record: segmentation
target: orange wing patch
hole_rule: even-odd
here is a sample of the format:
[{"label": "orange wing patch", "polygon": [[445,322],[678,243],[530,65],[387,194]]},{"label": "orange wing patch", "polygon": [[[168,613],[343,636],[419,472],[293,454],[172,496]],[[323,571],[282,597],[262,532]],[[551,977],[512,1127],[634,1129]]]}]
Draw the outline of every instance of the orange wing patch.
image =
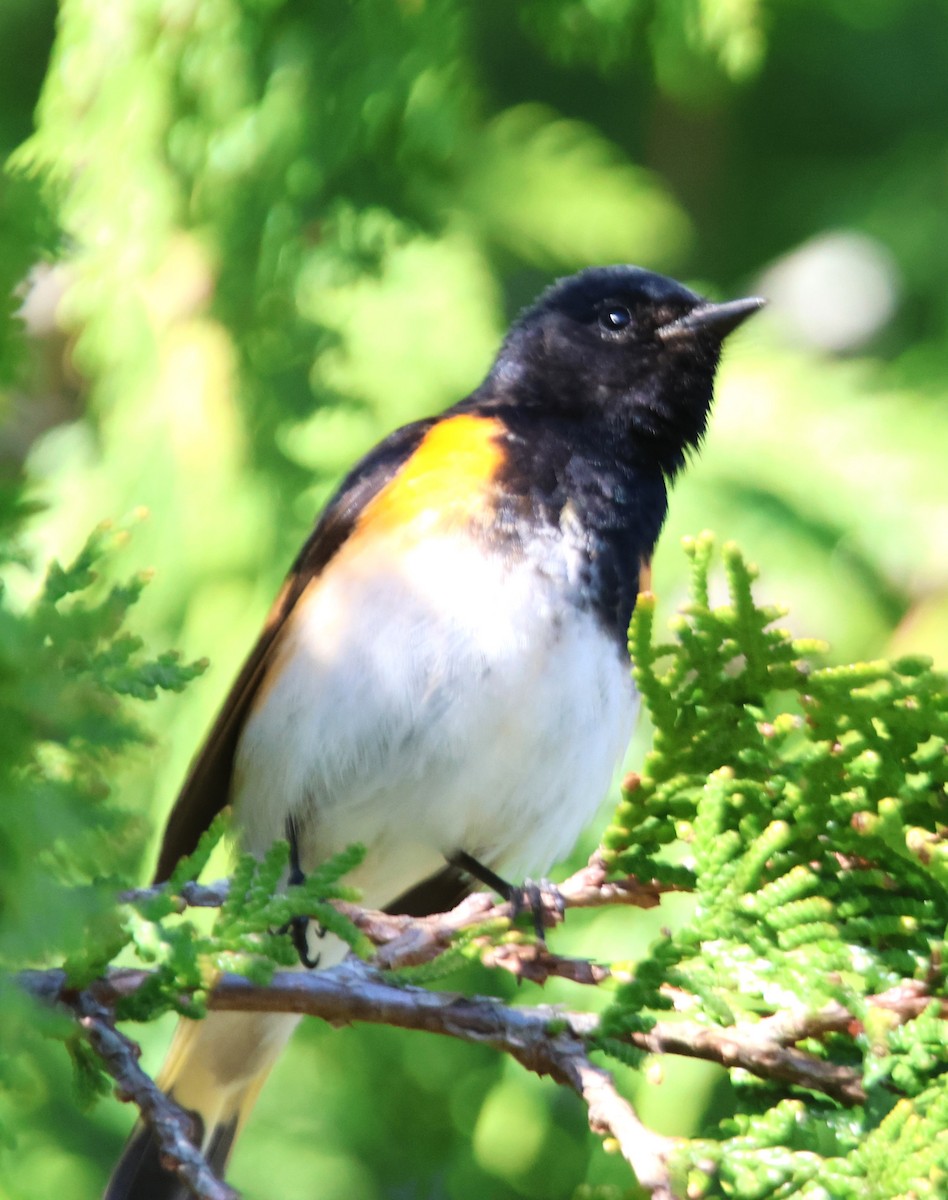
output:
[{"label": "orange wing patch", "polygon": [[324,570],[312,578],[295,600],[271,652],[265,673],[257,686],[249,711],[260,710],[295,650],[293,626],[306,619],[307,606],[324,585],[327,573],[332,575],[351,553],[363,550],[367,539],[410,527],[412,540],[450,524],[469,522],[489,513],[489,484],[504,456],[498,436],[504,428],[499,420],[466,414],[444,419],[433,426],[390,482],[369,501],[357,519],[354,529]]},{"label": "orange wing patch", "polygon": [[373,535],[422,520],[432,526],[473,519],[484,512],[488,498],[488,486],[504,457],[498,436],[502,431],[502,423],[495,419],[465,414],[445,419],[434,425],[396,475],[368,504],[358,520],[353,538],[370,531]]}]

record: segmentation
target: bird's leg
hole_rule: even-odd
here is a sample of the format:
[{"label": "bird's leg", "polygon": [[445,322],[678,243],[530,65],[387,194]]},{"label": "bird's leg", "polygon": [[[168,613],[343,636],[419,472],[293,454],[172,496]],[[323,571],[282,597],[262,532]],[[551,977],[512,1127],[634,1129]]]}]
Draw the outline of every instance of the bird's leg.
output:
[{"label": "bird's leg", "polygon": [[[311,920],[302,914],[291,919],[281,932],[289,932],[303,966],[312,969],[318,967],[321,957],[318,953],[314,956],[310,954],[308,936]],[[293,817],[288,817],[286,823],[286,837],[289,844],[289,863],[288,886],[301,886],[307,880],[300,863],[297,826]],[[324,931],[320,929],[319,936],[323,935]]]},{"label": "bird's leg", "polygon": [[532,913],[535,932],[538,940],[545,945],[544,896],[550,897],[560,917],[565,912],[565,901],[556,886],[544,878],[538,881],[528,879],[518,886],[508,882],[473,856],[464,851],[458,851],[448,859],[450,864],[464,871],[503,897],[513,908],[515,918],[525,911]]}]

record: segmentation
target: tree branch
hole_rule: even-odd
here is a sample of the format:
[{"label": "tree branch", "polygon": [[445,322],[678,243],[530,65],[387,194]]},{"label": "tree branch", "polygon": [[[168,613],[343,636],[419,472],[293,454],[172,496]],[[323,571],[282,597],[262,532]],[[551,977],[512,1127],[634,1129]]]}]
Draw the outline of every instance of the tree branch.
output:
[{"label": "tree branch", "polygon": [[[502,1002],[483,996],[465,997],[386,981],[374,966],[352,959],[328,971],[315,973],[278,972],[266,986],[236,975],[222,975],[209,999],[210,1008],[223,1011],[284,1011],[317,1017],[336,1025],[362,1021],[437,1033],[488,1045],[521,1058],[524,1046],[534,1046],[560,1028],[584,1042],[599,1033],[598,1016],[543,1006],[509,1008]],[[866,1100],[859,1072],[824,1060],[794,1048],[796,1042],[833,1032],[850,1031],[861,1022],[843,1006],[834,1002],[818,1012],[781,1013],[755,1022],[744,1022],[725,1028],[688,1022],[658,1022],[649,1030],[627,1034],[628,1044],[650,1053],[694,1057],[747,1070],[757,1076],[819,1091],[852,1106]],[[870,1005],[890,1011],[900,1025],[920,1015],[933,1001],[923,983],[910,981],[868,1000]],[[120,969],[93,983],[87,991],[97,1003],[108,1008],[139,990],[152,976],[148,970]],[[49,1002],[68,1002],[69,988],[62,970],[26,971],[18,975],[19,984],[37,998]],[[943,1015],[948,1015],[948,1002],[942,1002]]]},{"label": "tree branch", "polygon": [[[755,1024],[745,1023],[725,1028],[687,1023],[659,1023],[647,1032],[633,1034],[631,1040],[638,1047],[653,1053],[674,1054],[715,1062],[728,1068],[742,1068],[759,1077],[786,1083],[820,1092],[848,1105],[862,1104],[866,1098],[859,1071],[829,1062],[786,1045],[771,1032],[768,1022],[778,1018],[769,1018]],[[849,1023],[853,1017],[840,1007]]]},{"label": "tree branch", "polygon": [[[322,973],[278,972],[265,987],[238,975],[222,975],[209,998],[209,1008],[222,1011],[282,1011],[316,1016],[336,1025],[363,1021],[451,1036],[509,1054],[528,1069],[571,1088],[586,1103],[590,1128],[614,1141],[644,1187],[658,1200],[671,1200],[668,1163],[679,1142],[646,1129],[607,1071],[590,1061],[590,1049],[599,1031],[599,1017],[544,1006],[511,1008],[493,998],[439,993],[386,980],[380,972],[431,961],[461,932],[488,923],[495,927],[482,938],[484,960],[538,982],[556,974],[586,983],[598,983],[610,973],[608,967],[551,954],[543,944],[512,941],[496,944],[496,923],[516,916],[510,904],[477,892],[448,913],[417,919],[370,911],[340,901],[337,905],[379,949],[372,965],[353,959]],[[685,1020],[656,1023],[650,1030],[626,1034],[627,1044],[649,1053],[682,1055],[742,1068],[760,1077],[824,1093],[847,1105],[866,1100],[859,1072],[797,1049],[797,1042],[839,1031],[853,1032],[859,1020],[838,1003],[816,1012],[781,1013],[725,1028]],[[81,992],[69,987],[64,971],[25,971],[17,979],[36,998],[69,1007],[124,1098],[133,1100],[157,1135],[163,1152],[181,1178],[200,1200],[234,1200],[235,1193],[218,1180],[190,1141],[191,1118],[164,1095],[137,1065],[137,1047],[114,1028],[113,1010],[120,1000],[134,994],[153,977],[147,970],[114,970]],[[596,855],[558,889],[567,908],[619,903],[652,908],[665,888],[656,882],[608,881],[602,861]],[[868,1001],[891,1012],[898,1024],[915,1018],[932,1002],[926,984],[908,981]],[[175,894],[180,907],[219,905],[227,894],[227,884],[188,885]],[[164,895],[162,887],[128,893],[122,898],[133,901]],[[555,897],[544,897],[548,924],[562,917]]]},{"label": "tree branch", "polygon": [[[361,1021],[441,1034],[508,1053],[537,1075],[547,1075],[575,1091],[587,1104],[590,1127],[599,1135],[613,1137],[640,1182],[659,1200],[672,1200],[666,1162],[679,1142],[650,1131],[640,1122],[631,1104],[620,1095],[607,1071],[590,1062],[586,1041],[598,1029],[598,1018],[592,1014],[563,1012],[551,1006],[512,1008],[492,998],[441,993],[385,981],[375,968],[352,958],[338,967],[320,973],[278,972],[265,987],[235,975],[221,976],[209,998],[209,1007],[216,1011],[246,1012],[275,1011],[308,1014],[338,1025]],[[176,1170],[202,1200],[232,1200],[234,1192],[214,1192],[197,1172],[204,1161],[189,1142],[180,1147],[181,1133],[187,1140],[188,1116],[164,1096],[138,1067],[132,1044],[122,1039],[128,1048],[105,1063],[122,1091],[137,1103],[162,1140],[162,1149],[179,1165]],[[81,1001],[101,1014],[145,985],[152,975],[148,971],[122,969],[92,983]],[[43,1001],[70,1002],[63,971],[26,971],[19,976],[21,985]]]},{"label": "tree branch", "polygon": [[[319,973],[278,972],[266,987],[235,975],[223,975],[209,998],[210,1008],[221,1011],[283,1011],[316,1016],[336,1025],[361,1021],[441,1034],[506,1052],[530,1070],[571,1087],[587,1104],[590,1125],[597,1133],[614,1138],[642,1184],[658,1196],[669,1196],[666,1163],[677,1143],[645,1129],[629,1104],[617,1092],[609,1074],[590,1061],[588,1046],[599,1030],[598,1016],[543,1006],[509,1008],[500,1001],[481,996],[466,997],[388,982],[374,966],[352,959],[338,967]],[[854,1015],[835,1003],[815,1013],[778,1014],[755,1023],[745,1022],[726,1029],[689,1022],[666,1022],[628,1036],[629,1044],[647,1052],[679,1054],[742,1068],[758,1076],[818,1091],[850,1105],[866,1100],[858,1071],[819,1059],[793,1047],[798,1040],[853,1027]],[[100,1029],[103,1012],[144,986],[151,972],[120,969],[93,983],[85,994],[98,1017],[92,1028]],[[111,1073],[147,1114],[170,1104],[148,1079],[144,1093],[130,1042],[126,1051],[106,1062]],[[912,981],[869,1001],[892,1012],[900,1023],[913,1019],[932,1001],[922,984]],[[68,1001],[69,994],[62,971],[24,972],[19,982],[34,995],[48,1001]],[[172,1120],[172,1133],[181,1131],[181,1115]]]},{"label": "tree branch", "polygon": [[[464,898],[451,912],[423,917],[412,917],[367,909],[344,901],[331,902],[378,948],[375,963],[382,970],[397,970],[431,961],[447,949],[458,934],[481,924],[512,923],[518,915],[513,905],[480,891]],[[555,888],[555,893],[541,892],[544,924],[550,928],[562,921],[564,909],[625,905],[646,909],[658,906],[663,894],[681,889],[655,880],[643,882],[632,876],[611,881],[601,856],[596,851],[587,864]],[[612,974],[607,965],[556,955],[539,943],[509,941],[498,945],[487,935],[476,943],[482,946],[485,964],[506,970],[520,978],[541,984],[553,976],[584,984],[599,984]],[[187,883],[173,894],[176,911],[184,911],[188,907],[219,907],[229,894],[227,880],[208,885]],[[119,898],[126,903],[146,902],[168,893],[168,884],[124,891]]]},{"label": "tree branch", "polygon": [[128,889],[118,894],[120,902],[134,904],[148,902],[169,894],[173,894],[176,911],[181,912],[190,907],[202,907],[217,908],[223,904],[230,892],[229,880],[223,879],[208,885],[198,883],[192,880],[184,883],[173,893],[167,882],[140,888]]},{"label": "tree branch", "polygon": [[193,1141],[193,1121],[189,1114],[163,1093],[138,1064],[138,1046],[115,1028],[111,1012],[93,997],[91,990],[71,993],[63,988],[57,997],[58,1001],[72,1009],[86,1038],[107,1071],[115,1081],[120,1097],[135,1102],[143,1119],[154,1131],[167,1167],[177,1175],[200,1200],[239,1200],[239,1194],[216,1176]]}]

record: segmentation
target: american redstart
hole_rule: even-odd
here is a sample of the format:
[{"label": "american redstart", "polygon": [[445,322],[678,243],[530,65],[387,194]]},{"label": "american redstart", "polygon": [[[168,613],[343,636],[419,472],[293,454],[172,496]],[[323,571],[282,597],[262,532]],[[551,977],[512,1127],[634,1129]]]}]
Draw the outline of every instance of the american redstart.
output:
[{"label": "american redstart", "polygon": [[[289,831],[300,871],[357,842],[367,855],[352,877],[367,906],[419,914],[447,908],[469,885],[468,873],[514,880],[546,868],[568,852],[604,796],[629,740],[637,707],[626,642],[627,627],[667,511],[667,487],[705,434],[722,339],[763,304],[757,298],[710,304],[678,283],[632,266],[589,269],[555,284],[514,322],[484,383],[439,416],[414,422],[388,436],[352,468],[303,547],[183,786],[165,831],[155,879],[163,881],[224,805],[231,804],[242,847],[258,855]],[[194,1115],[203,1151],[221,1173],[237,1133],[297,1017],[217,1013],[200,1022],[182,1021],[158,1083]],[[163,1167],[152,1132],[140,1125],[133,1134],[108,1186],[106,1200],[185,1200],[189,1192]],[[320,967],[339,962],[346,946],[329,935],[317,940]]]}]

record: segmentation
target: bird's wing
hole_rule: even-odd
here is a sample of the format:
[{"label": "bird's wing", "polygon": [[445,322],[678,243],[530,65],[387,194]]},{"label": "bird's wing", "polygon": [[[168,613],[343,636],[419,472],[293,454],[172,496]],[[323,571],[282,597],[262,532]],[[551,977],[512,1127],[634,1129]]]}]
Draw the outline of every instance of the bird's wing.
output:
[{"label": "bird's wing", "polygon": [[266,619],[261,635],[247,658],[188,773],[166,825],[155,874],[155,883],[167,879],[180,858],[192,852],[213,818],[228,802],[234,757],[243,724],[266,671],[282,629],[309,583],[319,575],[349,537],[363,509],[388,483],[418,447],[435,421],[429,419],[404,426],[384,440],[357,465],[340,487],[296,559]]}]

